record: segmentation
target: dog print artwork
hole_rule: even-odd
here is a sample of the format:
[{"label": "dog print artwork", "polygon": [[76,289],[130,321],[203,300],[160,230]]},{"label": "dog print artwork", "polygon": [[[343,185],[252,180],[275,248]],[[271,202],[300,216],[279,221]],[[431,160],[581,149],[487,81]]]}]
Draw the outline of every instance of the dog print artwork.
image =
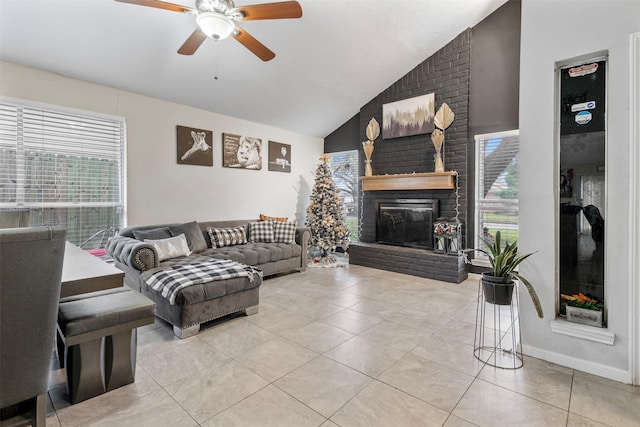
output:
[{"label": "dog print artwork", "polygon": [[223,136],[223,166],[225,167],[258,170],[262,169],[262,140],[258,138],[229,134],[224,133]]},{"label": "dog print artwork", "polygon": [[285,172],[290,173],[291,171],[291,145],[277,142],[273,141],[269,141],[269,149],[268,158],[269,162],[268,166],[268,170],[271,171]]},{"label": "dog print artwork", "polygon": [[177,125],[177,160],[178,164],[184,164],[208,166],[213,166],[213,154],[212,131],[198,129]]}]

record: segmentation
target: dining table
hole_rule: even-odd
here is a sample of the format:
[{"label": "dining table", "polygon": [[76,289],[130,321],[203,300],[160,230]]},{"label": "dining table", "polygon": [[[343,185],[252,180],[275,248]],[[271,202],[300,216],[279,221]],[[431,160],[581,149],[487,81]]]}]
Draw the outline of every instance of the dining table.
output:
[{"label": "dining table", "polygon": [[124,272],[99,257],[93,255],[79,247],[67,241],[66,243],[62,274],[60,297],[66,297],[86,293],[120,287],[124,285]]}]

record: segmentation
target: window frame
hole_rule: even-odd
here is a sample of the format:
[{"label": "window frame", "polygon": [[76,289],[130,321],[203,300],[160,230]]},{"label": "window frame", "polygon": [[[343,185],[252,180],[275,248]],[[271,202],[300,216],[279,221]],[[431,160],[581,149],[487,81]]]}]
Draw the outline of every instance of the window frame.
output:
[{"label": "window frame", "polygon": [[[484,161],[486,156],[483,152],[484,146],[480,142],[500,137],[507,138],[518,137],[518,145],[519,143],[519,129],[510,130],[474,135],[475,169],[474,207],[473,214],[475,227],[477,231],[472,240],[473,244],[473,249],[483,249],[484,244],[480,238],[484,234],[483,229],[484,223],[482,219],[482,214],[485,210],[480,206],[485,204],[484,189]],[[484,267],[491,267],[488,258],[482,253],[475,250],[471,261],[473,265]],[[515,203],[515,217],[516,215],[515,227],[516,233],[519,229],[519,220],[518,213],[519,197]],[[514,204],[513,202],[508,202],[507,205]],[[518,156],[517,153],[514,158]]]},{"label": "window frame", "polygon": [[[66,238],[76,245],[95,244],[94,238],[101,233],[100,246],[106,243],[105,235],[114,234],[122,227],[126,226],[127,198],[127,163],[126,159],[127,141],[127,130],[126,121],[124,117],[3,96],[0,96],[3,112],[16,111],[15,122],[10,121],[14,118],[9,115],[5,122],[16,127],[7,127],[4,135],[0,134],[0,145],[7,149],[12,150],[11,142],[15,140],[15,165],[13,171],[15,179],[15,196],[12,201],[0,201],[0,210],[30,210],[30,226],[59,224],[58,220],[46,220],[45,209],[77,209],[81,216],[84,209],[99,208],[113,208],[112,220],[91,236],[83,235],[85,224],[84,217],[76,223],[77,238]],[[115,171],[109,175],[118,178],[112,181],[117,188],[110,191],[113,201],[88,201],[85,196],[79,196],[81,201],[42,201],[42,190],[27,195],[27,186],[28,166],[26,155],[40,156],[41,163],[46,155],[54,155],[54,164],[63,156],[73,159],[79,164],[87,160],[94,162],[107,160],[115,162],[107,167]],[[24,111],[30,119],[41,113],[43,125],[41,136],[36,132],[30,133],[41,138],[42,145],[33,144],[32,140],[25,142],[24,132],[37,129],[37,120],[28,124],[24,123]],[[77,121],[86,124],[81,130],[82,137],[74,137],[71,131],[65,134],[63,130],[72,128]],[[94,148],[89,148],[87,142],[95,138],[104,140],[94,144]],[[42,167],[37,170],[36,177],[46,177],[46,171]],[[46,127],[46,121],[52,117],[61,121]],[[64,143],[65,137],[72,141],[67,149]],[[62,132],[53,136],[47,133],[52,130]],[[64,120],[69,120],[69,127],[59,124]],[[113,139],[117,145],[109,146],[109,139]],[[47,150],[47,142],[55,148]],[[106,138],[104,134],[105,129],[110,138]],[[63,220],[65,227],[70,223]],[[89,176],[89,172],[79,177]],[[34,197],[41,200],[28,200]],[[91,131],[92,124],[96,127]]]}]

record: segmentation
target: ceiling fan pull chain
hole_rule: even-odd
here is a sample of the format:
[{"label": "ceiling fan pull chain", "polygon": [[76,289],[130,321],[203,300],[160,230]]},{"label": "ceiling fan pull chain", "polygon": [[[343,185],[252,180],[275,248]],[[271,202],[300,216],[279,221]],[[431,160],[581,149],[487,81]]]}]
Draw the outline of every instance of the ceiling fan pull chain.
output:
[{"label": "ceiling fan pull chain", "polygon": [[219,80],[219,56],[220,52],[219,45],[218,41],[216,40],[214,44],[215,48],[214,49],[214,57],[215,55],[214,62],[214,80]]}]

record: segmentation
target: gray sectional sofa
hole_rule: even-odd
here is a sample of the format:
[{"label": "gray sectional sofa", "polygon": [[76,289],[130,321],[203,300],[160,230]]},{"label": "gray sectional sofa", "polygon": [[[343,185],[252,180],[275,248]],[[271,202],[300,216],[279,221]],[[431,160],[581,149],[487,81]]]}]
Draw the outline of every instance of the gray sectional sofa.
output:
[{"label": "gray sectional sofa", "polygon": [[[125,272],[125,284],[147,296],[156,303],[156,315],[173,325],[175,335],[183,339],[198,332],[202,323],[236,312],[243,311],[248,315],[256,313],[258,309],[259,289],[263,277],[294,271],[306,270],[310,232],[307,228],[290,226],[287,239],[278,238],[278,233],[270,238],[262,233],[265,223],[257,220],[232,220],[226,221],[195,222],[184,224],[165,224],[128,227],[120,230],[119,234],[107,243],[107,252],[114,260],[116,266]],[[190,265],[212,259],[226,259],[257,268],[263,273],[254,278],[237,277],[192,285],[178,291],[173,304],[148,284],[149,277],[157,272],[170,270],[176,267]],[[161,259],[165,254],[158,252],[158,246],[146,239],[155,241],[184,233],[192,254]],[[221,232],[237,229],[237,227],[245,227],[247,243],[228,240],[220,248],[221,242],[212,238],[218,238]]]}]

